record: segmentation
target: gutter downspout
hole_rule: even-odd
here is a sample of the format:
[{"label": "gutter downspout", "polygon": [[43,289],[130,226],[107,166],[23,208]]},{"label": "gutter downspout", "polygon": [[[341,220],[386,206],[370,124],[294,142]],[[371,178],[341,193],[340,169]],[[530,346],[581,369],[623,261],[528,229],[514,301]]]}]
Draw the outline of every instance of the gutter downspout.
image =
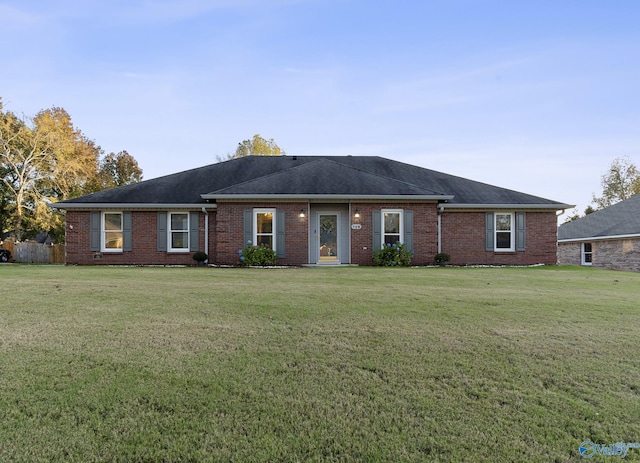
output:
[{"label": "gutter downspout", "polygon": [[207,255],[207,258],[206,263],[210,263],[208,258],[209,254],[209,234],[208,213],[205,207],[203,205],[202,210],[203,214],[204,212],[205,218],[205,228],[204,247],[204,251]]},{"label": "gutter downspout", "polygon": [[442,252],[442,246],[441,239],[442,235],[441,220],[441,214],[443,213],[444,207],[442,204],[438,204],[437,225],[437,252],[438,254]]}]

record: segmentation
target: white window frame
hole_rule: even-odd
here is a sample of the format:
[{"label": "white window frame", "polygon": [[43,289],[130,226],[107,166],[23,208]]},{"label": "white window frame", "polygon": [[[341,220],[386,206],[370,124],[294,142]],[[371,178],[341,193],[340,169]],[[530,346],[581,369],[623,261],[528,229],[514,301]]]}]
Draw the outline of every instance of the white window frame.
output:
[{"label": "white window frame", "polygon": [[[591,266],[593,261],[593,244],[590,242],[583,242],[580,247],[581,251],[581,265],[586,266]],[[586,251],[586,245],[589,245],[591,250],[590,251]],[[588,262],[586,259],[587,254],[588,255],[590,256],[590,260]]]},{"label": "white window frame", "polygon": [[[112,253],[122,253],[123,251],[124,234],[123,225],[123,215],[122,211],[103,211],[101,215],[101,252]],[[120,215],[120,230],[108,230],[105,228],[107,215]],[[107,233],[120,233],[120,248],[107,247]]]},{"label": "white window frame", "polygon": [[[187,211],[174,211],[172,212],[168,212],[167,217],[167,241],[168,239],[167,248],[167,252],[189,252],[190,248],[190,213]],[[186,229],[172,229],[172,215],[187,215],[186,224]],[[186,233],[186,247],[175,248],[172,246],[173,242],[172,237],[173,233]]]},{"label": "white window frame", "polygon": [[[399,241],[401,244],[404,243],[404,209],[381,209],[381,245],[382,247],[386,246],[385,236],[392,233],[386,233],[385,226],[385,214],[399,214]],[[394,242],[389,244],[395,244]]]},{"label": "white window frame", "polygon": [[[515,213],[511,212],[494,212],[494,252],[515,252],[515,237],[516,233],[515,224]],[[498,230],[498,216],[510,216],[510,231],[509,229],[510,237],[510,244],[509,248],[498,248],[498,233],[503,233],[507,232],[506,230]]]},{"label": "white window frame", "polygon": [[260,244],[258,238],[258,215],[270,213],[272,217],[272,229],[271,233],[260,233],[260,236],[271,236],[272,247],[270,248],[276,253],[276,239],[277,235],[276,224],[276,208],[257,208],[253,210],[253,225],[252,229],[253,233],[253,237],[252,237],[254,246],[258,246]]}]

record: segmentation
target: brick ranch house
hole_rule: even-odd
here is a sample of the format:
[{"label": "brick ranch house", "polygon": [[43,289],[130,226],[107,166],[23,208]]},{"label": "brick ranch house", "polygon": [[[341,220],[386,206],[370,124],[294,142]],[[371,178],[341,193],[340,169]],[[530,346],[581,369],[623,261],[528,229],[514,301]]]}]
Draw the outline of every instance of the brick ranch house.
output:
[{"label": "brick ranch house", "polygon": [[571,222],[561,225],[558,232],[558,260],[560,264],[579,265],[610,269],[640,271],[640,195],[635,195],[630,198]]},{"label": "brick ranch house", "polygon": [[315,264],[319,265],[346,264],[371,265],[373,252],[386,243],[403,242],[414,254],[412,265],[432,265],[437,252],[450,253],[452,264],[464,265],[473,264],[511,265],[556,264],[557,212],[572,206],[565,204],[379,157],[341,156],[250,156],[222,162],[60,202],[54,207],[66,211],[66,263],[77,265],[121,264],[136,265],[193,265],[192,253],[201,250],[208,254],[210,264],[239,265],[238,251],[248,242],[266,244],[274,249],[281,265]]}]

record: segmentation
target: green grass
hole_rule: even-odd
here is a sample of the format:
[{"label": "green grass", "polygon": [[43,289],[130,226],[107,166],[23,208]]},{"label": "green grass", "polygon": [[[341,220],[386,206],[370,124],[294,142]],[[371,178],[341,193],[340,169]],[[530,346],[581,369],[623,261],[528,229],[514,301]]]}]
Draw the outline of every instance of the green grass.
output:
[{"label": "green grass", "polygon": [[[640,441],[640,274],[576,268],[426,268],[236,269],[186,268],[114,268],[0,265],[0,460],[4,462],[345,461],[582,462],[578,447],[585,440],[603,444]],[[640,461],[640,449],[630,449],[625,461]],[[614,458],[595,455],[592,462]]]}]

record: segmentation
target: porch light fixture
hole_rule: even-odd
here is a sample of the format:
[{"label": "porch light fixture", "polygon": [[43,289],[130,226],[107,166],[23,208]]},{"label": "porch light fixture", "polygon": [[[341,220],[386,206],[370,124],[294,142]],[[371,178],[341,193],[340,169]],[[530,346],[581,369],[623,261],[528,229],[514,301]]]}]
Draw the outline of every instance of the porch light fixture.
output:
[{"label": "porch light fixture", "polygon": [[304,218],[305,217],[305,213],[303,209],[301,209],[299,215],[300,218]]},{"label": "porch light fixture", "polygon": [[354,215],[355,218],[359,218],[360,216],[359,210],[357,208]]}]

